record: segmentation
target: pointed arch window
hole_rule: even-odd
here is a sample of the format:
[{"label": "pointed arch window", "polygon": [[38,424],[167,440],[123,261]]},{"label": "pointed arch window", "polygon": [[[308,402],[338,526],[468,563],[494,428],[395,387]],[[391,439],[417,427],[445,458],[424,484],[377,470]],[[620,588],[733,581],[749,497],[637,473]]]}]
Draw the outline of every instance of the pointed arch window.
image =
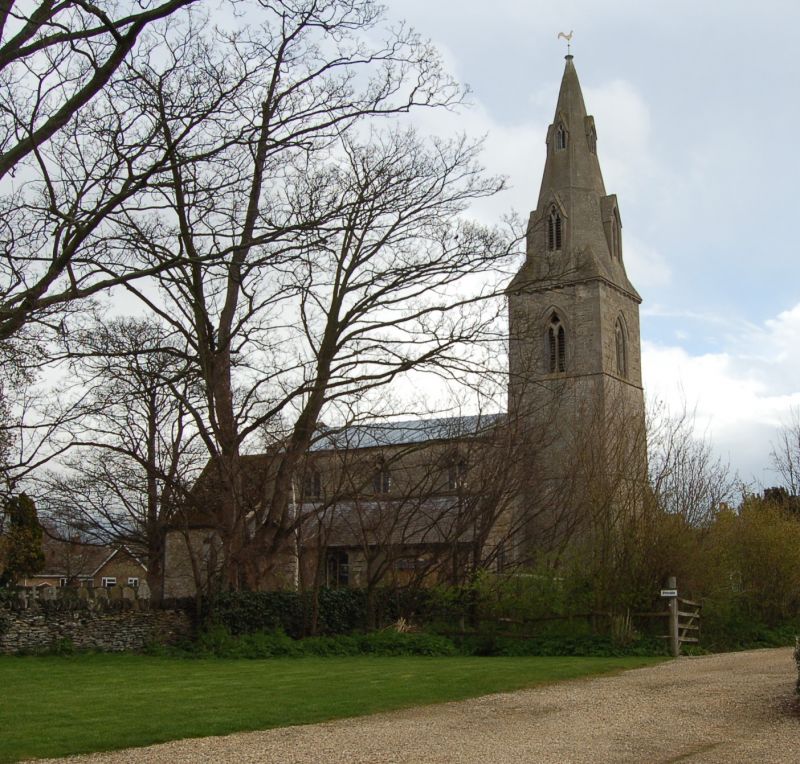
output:
[{"label": "pointed arch window", "polygon": [[565,329],[557,313],[553,312],[551,315],[549,325],[547,330],[548,350],[548,369],[550,373],[566,372],[566,334]]},{"label": "pointed arch window", "polygon": [[567,142],[568,138],[566,129],[564,128],[563,124],[559,123],[556,129],[555,137],[556,141],[556,150],[559,151],[565,150],[567,147]]},{"label": "pointed arch window", "polygon": [[628,370],[626,333],[622,318],[618,317],[615,327],[616,368],[618,375],[622,377],[627,377]]},{"label": "pointed arch window", "polygon": [[563,233],[563,223],[560,213],[553,204],[550,211],[547,222],[547,247],[549,251],[558,251],[562,249]]}]

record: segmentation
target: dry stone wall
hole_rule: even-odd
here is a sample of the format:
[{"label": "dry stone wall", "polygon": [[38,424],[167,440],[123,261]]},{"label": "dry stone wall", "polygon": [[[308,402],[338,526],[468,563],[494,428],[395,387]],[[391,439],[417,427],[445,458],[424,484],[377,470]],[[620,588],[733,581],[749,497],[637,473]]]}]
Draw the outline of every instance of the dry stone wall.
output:
[{"label": "dry stone wall", "polygon": [[73,594],[42,598],[22,593],[13,601],[0,606],[0,654],[33,653],[69,647],[79,650],[92,650],[107,652],[140,651],[150,644],[171,644],[190,636],[192,631],[191,620],[185,612],[177,610],[150,609],[146,603],[128,595],[110,599],[104,596],[96,598],[78,597]]}]

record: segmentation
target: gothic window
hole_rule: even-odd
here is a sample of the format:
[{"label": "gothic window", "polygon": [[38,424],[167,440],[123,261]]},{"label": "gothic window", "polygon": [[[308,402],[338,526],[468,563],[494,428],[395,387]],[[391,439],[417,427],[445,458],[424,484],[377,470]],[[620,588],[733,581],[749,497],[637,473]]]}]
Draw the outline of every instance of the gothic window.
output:
[{"label": "gothic window", "polygon": [[563,125],[559,124],[556,129],[556,150],[559,151],[566,149],[567,145],[567,133]]},{"label": "gothic window", "polygon": [[319,499],[322,494],[321,474],[318,470],[313,469],[306,473],[304,483],[304,499]]},{"label": "gothic window", "polygon": [[548,344],[548,369],[550,373],[566,372],[566,335],[564,327],[557,314],[554,311],[551,316],[547,332]]},{"label": "gothic window", "polygon": [[559,212],[554,205],[552,206],[548,217],[547,226],[547,246],[549,251],[555,251],[562,249],[563,230],[562,219]]},{"label": "gothic window", "polygon": [[623,377],[627,377],[627,352],[625,330],[621,318],[618,318],[616,323],[615,330],[616,364],[616,370],[619,375]]},{"label": "gothic window", "polygon": [[589,149],[592,154],[596,154],[596,146],[597,136],[594,127],[591,127],[587,136]]}]

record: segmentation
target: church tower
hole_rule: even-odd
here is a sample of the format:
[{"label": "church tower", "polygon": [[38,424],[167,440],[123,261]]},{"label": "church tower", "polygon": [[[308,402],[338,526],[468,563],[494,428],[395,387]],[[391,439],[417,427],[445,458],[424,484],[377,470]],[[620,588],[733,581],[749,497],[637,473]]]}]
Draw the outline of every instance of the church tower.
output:
[{"label": "church tower", "polygon": [[[508,288],[509,320],[509,412],[511,421],[521,422],[529,444],[536,444],[532,458],[538,486],[550,486],[553,501],[581,505],[586,495],[596,490],[588,481],[601,480],[605,485],[621,478],[641,484],[646,464],[644,441],[644,409],[640,359],[639,306],[641,298],[629,280],[624,267],[621,216],[616,195],[606,193],[597,153],[598,140],[593,117],[588,116],[572,56],[568,54],[553,121],[546,136],[546,160],[537,206],[528,219],[526,260]],[[573,487],[571,497],[554,498],[567,483]]]}]

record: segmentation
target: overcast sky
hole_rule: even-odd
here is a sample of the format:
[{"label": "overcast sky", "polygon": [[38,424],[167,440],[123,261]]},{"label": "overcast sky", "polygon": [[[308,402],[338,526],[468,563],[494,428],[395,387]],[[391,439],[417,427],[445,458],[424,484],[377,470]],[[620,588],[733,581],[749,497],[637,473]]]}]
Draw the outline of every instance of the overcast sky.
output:
[{"label": "overcast sky", "polygon": [[558,3],[524,0],[388,0],[391,17],[404,18],[438,45],[455,76],[472,87],[472,107],[456,121],[461,129],[488,136],[484,163],[490,171],[507,175],[512,187],[480,214],[498,214],[511,207],[526,215],[536,203],[543,165],[545,129],[552,119],[566,51],[558,32],[574,30],[572,50],[588,110],[596,119],[599,156],[608,193],[618,194],[624,229],[624,252],[628,273],[644,300],[641,310],[645,392],[679,408],[682,398],[697,411],[698,426],[745,479],[772,485],[777,480],[768,469],[770,443],[791,406],[800,406],[800,261],[797,244],[800,219],[800,61],[796,53],[800,3],[779,1],[651,2],[644,0],[563,0]]}]

